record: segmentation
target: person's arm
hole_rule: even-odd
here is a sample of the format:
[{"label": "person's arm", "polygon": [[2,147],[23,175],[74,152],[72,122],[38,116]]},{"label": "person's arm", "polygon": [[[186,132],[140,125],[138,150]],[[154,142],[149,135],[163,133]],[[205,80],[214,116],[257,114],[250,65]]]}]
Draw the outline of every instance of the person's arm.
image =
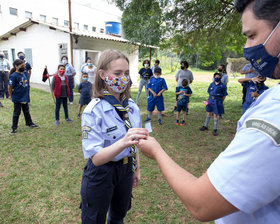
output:
[{"label": "person's arm", "polygon": [[11,101],[12,97],[12,93],[13,87],[12,86],[8,86],[9,98]]},{"label": "person's arm", "polygon": [[149,92],[150,91],[153,95],[155,98],[157,95],[151,88],[147,88]]},{"label": "person's arm", "polygon": [[238,79],[238,82],[242,84],[245,82],[253,81],[252,80],[252,78],[240,78],[242,79]]},{"label": "person's arm", "polygon": [[141,176],[140,173],[140,162],[139,153],[138,151],[136,155],[137,161],[137,168],[133,175],[133,187],[137,187],[139,184]]},{"label": "person's arm", "polygon": [[165,152],[156,140],[152,137],[148,137],[148,139],[139,141],[138,147],[144,155],[155,160],[158,164],[165,178],[172,189],[176,195],[178,195],[181,200],[195,218],[201,221],[208,221],[216,219],[225,216],[239,210],[231,204],[220,195],[211,183],[206,173],[201,176],[202,177],[197,178],[187,171],[182,168],[171,159]]},{"label": "person's arm", "polygon": [[222,101],[223,103],[226,97],[227,96],[225,96],[222,97]]},{"label": "person's arm", "polygon": [[156,95],[161,96],[164,91],[166,91],[166,89],[163,89]]},{"label": "person's arm", "polygon": [[73,78],[76,74],[75,68],[71,65],[72,75]]},{"label": "person's arm", "polygon": [[113,144],[109,146],[102,149],[91,158],[93,163],[95,166],[99,166],[104,164],[110,161],[122,151],[126,148],[131,146],[132,145],[138,144],[139,140],[139,139],[143,139],[147,138],[148,132],[146,129],[142,128],[133,128],[129,129],[125,136]]}]

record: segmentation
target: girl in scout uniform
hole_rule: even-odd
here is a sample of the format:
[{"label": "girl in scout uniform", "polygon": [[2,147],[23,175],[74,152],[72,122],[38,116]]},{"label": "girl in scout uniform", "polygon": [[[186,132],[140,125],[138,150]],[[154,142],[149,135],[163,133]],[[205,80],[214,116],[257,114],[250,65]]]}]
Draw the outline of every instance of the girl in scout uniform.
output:
[{"label": "girl in scout uniform", "polygon": [[227,95],[228,95],[227,91],[227,87],[221,81],[221,74],[219,73],[215,73],[214,76],[214,81],[210,84],[208,89],[209,97],[207,101],[206,102],[206,110],[207,114],[206,118],[205,125],[200,128],[201,132],[202,131],[208,130],[208,125],[211,117],[214,113],[214,128],[213,135],[216,136],[218,135],[218,127],[219,115],[225,114],[224,113],[224,109],[223,102],[226,96]]},{"label": "girl in scout uniform", "polygon": [[146,129],[141,128],[141,117],[139,108],[129,97],[130,91],[129,62],[125,55],[118,51],[114,50],[106,50],[101,54],[97,68],[97,72],[94,83],[93,93],[93,97],[95,97],[85,109],[82,116],[82,142],[84,157],[89,160],[84,168],[81,187],[81,197],[82,201],[81,205],[82,215],[81,214],[82,223],[96,223],[104,224],[106,220],[106,216],[108,211],[108,223],[123,223],[123,220],[131,206],[132,188],[137,186],[140,179],[139,158],[136,145],[140,139],[146,139],[148,134]]}]

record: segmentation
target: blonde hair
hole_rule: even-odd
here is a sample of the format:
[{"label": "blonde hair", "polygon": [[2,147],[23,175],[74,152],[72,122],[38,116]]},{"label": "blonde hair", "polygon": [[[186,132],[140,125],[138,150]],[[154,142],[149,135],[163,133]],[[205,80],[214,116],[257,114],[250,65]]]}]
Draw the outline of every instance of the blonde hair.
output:
[{"label": "blonde hair", "polygon": [[[109,66],[110,63],[115,60],[120,59],[125,59],[128,63],[129,65],[129,61],[127,57],[121,52],[117,50],[112,49],[108,49],[104,51],[103,51],[98,61],[97,67],[94,84],[93,93],[93,97],[103,99],[104,97],[104,91],[108,89],[107,88],[105,82],[100,76],[100,70],[104,70],[104,71],[108,70]],[[121,94],[120,98],[122,99],[124,95],[125,95],[127,99],[130,97],[130,89],[131,83],[129,83],[125,91]]]}]

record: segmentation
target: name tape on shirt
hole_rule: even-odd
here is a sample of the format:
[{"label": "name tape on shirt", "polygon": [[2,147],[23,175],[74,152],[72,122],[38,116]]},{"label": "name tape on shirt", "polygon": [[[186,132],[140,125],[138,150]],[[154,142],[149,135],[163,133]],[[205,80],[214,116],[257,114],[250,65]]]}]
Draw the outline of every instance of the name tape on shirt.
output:
[{"label": "name tape on shirt", "polygon": [[280,146],[280,128],[279,128],[268,122],[264,120],[258,119],[248,119],[250,120],[246,120],[246,128],[254,129],[259,131],[263,133],[268,136],[268,137],[272,139],[272,140],[276,146]]},{"label": "name tape on shirt", "polygon": [[106,128],[106,133],[108,133],[118,129],[118,127],[116,126],[112,126],[114,127],[111,127],[107,129]]}]

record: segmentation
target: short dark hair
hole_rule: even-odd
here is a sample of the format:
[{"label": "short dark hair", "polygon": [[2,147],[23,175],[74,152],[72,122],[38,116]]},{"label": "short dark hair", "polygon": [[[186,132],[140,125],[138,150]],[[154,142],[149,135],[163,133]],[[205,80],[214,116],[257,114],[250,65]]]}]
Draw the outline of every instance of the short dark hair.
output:
[{"label": "short dark hair", "polygon": [[189,63],[185,60],[184,60],[180,62],[182,63],[180,64],[184,64],[184,65],[187,69],[189,67]]},{"label": "short dark hair", "polygon": [[182,85],[183,87],[188,86],[188,80],[187,79],[183,79],[182,81]]},{"label": "short dark hair", "polygon": [[60,67],[64,67],[65,69],[65,65],[61,64],[58,65],[58,71]]},{"label": "short dark hair", "polygon": [[154,73],[162,74],[162,72],[161,68],[157,67],[154,69]]},{"label": "short dark hair", "polygon": [[150,67],[150,61],[146,59],[144,60],[142,65],[144,66],[144,64],[149,64]]},{"label": "short dark hair", "polygon": [[222,71],[223,73],[227,73],[226,68],[226,66],[227,65],[223,64],[218,65],[222,67]]},{"label": "short dark hair", "polygon": [[61,61],[64,59],[62,58],[66,58],[67,61],[68,59],[68,57],[65,55],[61,57]]},{"label": "short dark hair", "polygon": [[222,74],[218,72],[215,72],[213,76],[214,79],[216,75],[220,75],[218,76],[222,77]]},{"label": "short dark hair", "polygon": [[155,63],[160,64],[160,62],[157,58],[157,60],[155,60]]},{"label": "short dark hair", "polygon": [[20,54],[24,54],[25,56],[24,52],[21,51],[17,53],[18,57]]},{"label": "short dark hair", "polygon": [[234,5],[237,11],[242,14],[246,8],[250,5],[252,8],[252,10],[257,19],[267,20],[272,27],[275,27],[280,20],[280,1],[278,0],[235,0]]}]

